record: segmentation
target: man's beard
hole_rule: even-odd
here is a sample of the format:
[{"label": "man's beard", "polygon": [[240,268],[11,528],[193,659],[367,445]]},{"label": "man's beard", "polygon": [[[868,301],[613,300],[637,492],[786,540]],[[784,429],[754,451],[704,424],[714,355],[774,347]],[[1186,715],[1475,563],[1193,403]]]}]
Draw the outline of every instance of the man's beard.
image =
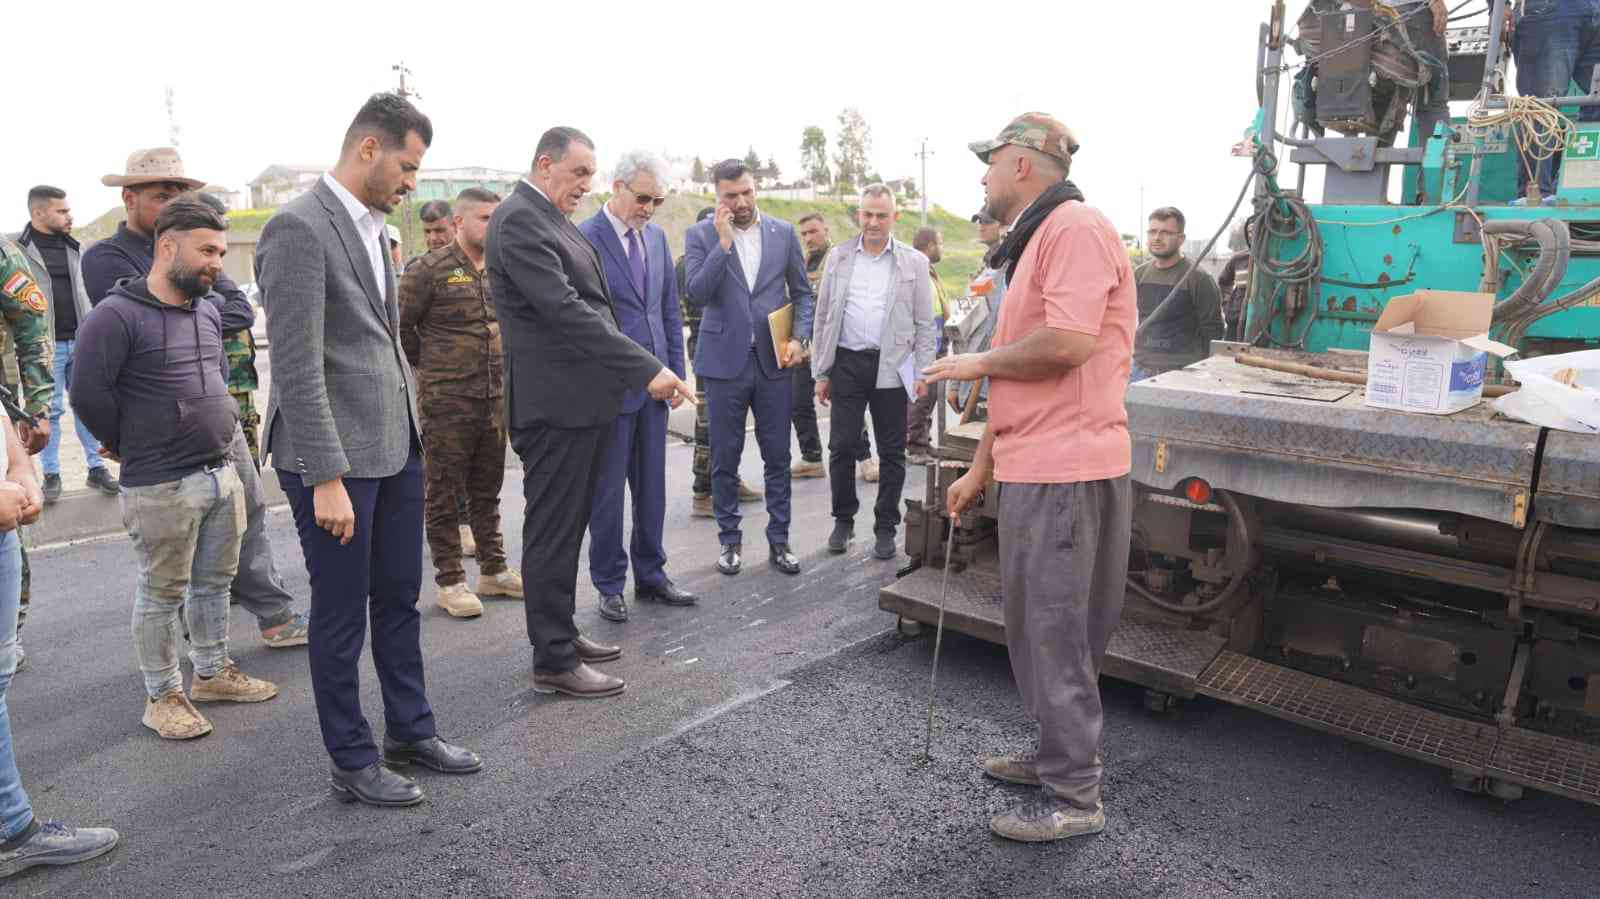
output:
[{"label": "man's beard", "polygon": [[209,276],[200,269],[184,269],[176,266],[166,274],[169,283],[184,296],[190,299],[196,299],[206,296],[211,290],[213,285]]}]

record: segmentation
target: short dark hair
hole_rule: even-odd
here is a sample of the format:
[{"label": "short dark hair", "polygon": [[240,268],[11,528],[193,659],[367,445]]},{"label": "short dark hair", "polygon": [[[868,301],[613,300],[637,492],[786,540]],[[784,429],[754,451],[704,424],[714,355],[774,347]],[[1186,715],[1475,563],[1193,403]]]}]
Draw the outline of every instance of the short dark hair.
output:
[{"label": "short dark hair", "polygon": [[746,175],[751,173],[749,166],[742,160],[735,158],[730,158],[716,164],[713,170],[713,185],[728,181],[735,181]]},{"label": "short dark hair", "polygon": [[915,232],[912,243],[915,250],[924,251],[935,243],[940,238],[940,232],[932,226],[924,226]]},{"label": "short dark hair", "polygon": [[826,226],[826,220],[819,212],[808,212],[797,220],[796,225],[802,225],[809,221],[816,221]]},{"label": "short dark hair", "polygon": [[49,204],[50,200],[65,199],[67,195],[64,190],[50,185],[39,185],[30,189],[28,193],[28,207],[30,211]]},{"label": "short dark hair", "polygon": [[342,151],[347,151],[366,136],[375,136],[386,149],[394,149],[403,146],[409,133],[415,132],[425,146],[430,146],[433,135],[432,122],[407,99],[394,92],[382,92],[371,95],[359,110],[345,134]]},{"label": "short dark hair", "polygon": [[1179,233],[1184,233],[1186,229],[1186,220],[1184,214],[1176,208],[1168,206],[1158,208],[1151,212],[1148,218],[1151,222],[1158,219],[1176,221]]},{"label": "short dark hair", "polygon": [[228,227],[226,218],[206,203],[195,192],[187,192],[168,202],[157,216],[154,225],[154,236],[158,239],[168,231],[184,232],[203,229],[226,231]]},{"label": "short dark hair", "polygon": [[427,224],[441,219],[449,218],[452,214],[451,204],[443,200],[432,200],[422,205],[418,212],[419,218]]},{"label": "short dark hair", "polygon": [[562,162],[574,141],[580,143],[592,150],[596,149],[593,141],[579,129],[568,126],[555,126],[544,132],[536,146],[533,160],[535,168],[539,158],[548,155],[553,162]]},{"label": "short dark hair", "polygon": [[205,192],[197,192],[195,197],[220,215],[226,216],[228,210],[226,205],[223,201],[212,194]]},{"label": "short dark hair", "polygon": [[480,187],[469,187],[464,189],[457,195],[456,203],[499,203],[502,198],[495,192]]},{"label": "short dark hair", "polygon": [[711,217],[715,214],[716,207],[711,206],[701,209],[697,214],[696,221],[699,222]]}]

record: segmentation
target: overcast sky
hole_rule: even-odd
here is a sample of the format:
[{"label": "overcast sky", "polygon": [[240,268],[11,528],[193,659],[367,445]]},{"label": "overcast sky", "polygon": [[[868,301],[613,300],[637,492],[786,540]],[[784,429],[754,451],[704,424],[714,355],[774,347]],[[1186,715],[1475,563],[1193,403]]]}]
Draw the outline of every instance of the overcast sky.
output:
[{"label": "overcast sky", "polygon": [[174,88],[181,154],[191,175],[240,189],[269,163],[331,164],[350,117],[369,93],[395,85],[391,65],[404,58],[436,130],[425,168],[471,165],[524,170],[540,133],[553,123],[579,126],[595,138],[602,167],[633,146],[683,156],[771,155],[792,178],[803,127],[820,124],[833,140],[842,107],[858,106],[873,130],[872,163],[888,178],[919,174],[919,141],[929,140],[928,186],[935,201],[962,214],[981,204],[980,167],[965,143],[991,136],[1020,110],[1047,110],[1073,127],[1082,146],[1073,179],[1125,231],[1140,230],[1139,209],[1174,204],[1189,214],[1191,237],[1206,237],[1230,203],[1249,165],[1228,152],[1252,119],[1256,31],[1270,7],[1266,0],[1124,0],[1120,2],[882,2],[578,4],[364,3],[19,3],[7,3],[5,30],[13,39],[0,170],[0,222],[10,231],[25,222],[25,190],[41,181],[64,187],[81,224],[121,202],[98,178],[121,170],[130,149],[167,144],[166,85]]}]

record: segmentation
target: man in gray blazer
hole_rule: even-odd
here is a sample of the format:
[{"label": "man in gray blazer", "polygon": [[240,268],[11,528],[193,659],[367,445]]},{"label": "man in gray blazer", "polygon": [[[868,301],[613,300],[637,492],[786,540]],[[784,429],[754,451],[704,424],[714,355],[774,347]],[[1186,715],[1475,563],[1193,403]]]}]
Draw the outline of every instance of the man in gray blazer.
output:
[{"label": "man in gray blazer", "polygon": [[[396,278],[385,237],[385,217],[412,189],[432,132],[431,122],[400,95],[377,93],[361,108],[346,134],[339,162],[312,190],[281,208],[262,231],[255,262],[275,362],[263,442],[292,508],[312,587],[310,665],[321,733],[332,762],[331,785],[338,798],[383,806],[415,805],[424,798],[419,785],[387,767],[416,763],[448,774],[480,771],[478,755],[440,740],[425,692],[417,602],[422,579],[423,483],[414,380],[399,340]],[[360,708],[357,668],[370,614],[373,658],[384,699],[386,729],[382,757]]]},{"label": "man in gray blazer", "polygon": [[813,330],[812,365],[818,402],[834,404],[829,439],[829,466],[835,527],[828,541],[829,552],[844,553],[853,532],[853,519],[859,508],[854,473],[862,439],[863,416],[870,406],[881,468],[875,511],[875,557],[886,560],[896,556],[895,538],[906,469],[905,456],[908,390],[919,400],[928,390],[920,371],[934,361],[935,345],[931,284],[927,257],[892,237],[898,214],[892,191],[880,183],[863,189],[858,213],[863,233],[831,250],[818,288]]}]

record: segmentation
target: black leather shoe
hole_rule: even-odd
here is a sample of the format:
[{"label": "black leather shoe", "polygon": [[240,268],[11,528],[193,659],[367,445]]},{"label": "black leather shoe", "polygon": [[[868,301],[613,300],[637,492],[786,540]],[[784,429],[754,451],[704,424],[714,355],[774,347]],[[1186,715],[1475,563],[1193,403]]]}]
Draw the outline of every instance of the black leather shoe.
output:
[{"label": "black leather shoe", "polygon": [[659,602],[666,605],[679,606],[693,605],[699,600],[696,595],[678,588],[672,581],[668,580],[656,587],[650,588],[636,588],[635,596],[637,600]]},{"label": "black leather shoe", "polygon": [[602,644],[580,634],[573,643],[581,662],[590,664],[615,660],[620,658],[622,654],[621,646]]},{"label": "black leather shoe", "polygon": [[801,572],[800,563],[787,544],[772,544],[770,548],[769,563],[772,567],[786,574],[795,575]]},{"label": "black leather shoe", "polygon": [[853,522],[841,519],[836,521],[834,528],[827,541],[827,548],[830,553],[839,554],[846,552],[849,542],[853,535]]},{"label": "black leather shoe", "polygon": [[876,534],[873,553],[876,558],[882,560],[890,560],[899,555],[894,532]]},{"label": "black leather shoe", "polygon": [[342,802],[359,802],[382,807],[401,807],[415,805],[423,801],[424,793],[416,782],[391,770],[383,764],[375,762],[363,769],[348,770],[333,766],[330,771],[330,785],[335,796]]},{"label": "black leather shoe", "polygon": [[725,575],[735,575],[740,572],[742,565],[742,548],[740,544],[731,544],[723,546],[717,562],[717,570]]},{"label": "black leather shoe", "polygon": [[620,594],[601,594],[599,606],[599,614],[605,619],[616,622],[624,622],[628,620],[628,609],[624,597]]},{"label": "black leather shoe", "polygon": [[412,743],[403,743],[392,740],[386,736],[383,745],[384,764],[396,767],[414,763],[445,774],[467,774],[479,772],[483,766],[481,758],[474,752],[451,744],[437,737]]}]

